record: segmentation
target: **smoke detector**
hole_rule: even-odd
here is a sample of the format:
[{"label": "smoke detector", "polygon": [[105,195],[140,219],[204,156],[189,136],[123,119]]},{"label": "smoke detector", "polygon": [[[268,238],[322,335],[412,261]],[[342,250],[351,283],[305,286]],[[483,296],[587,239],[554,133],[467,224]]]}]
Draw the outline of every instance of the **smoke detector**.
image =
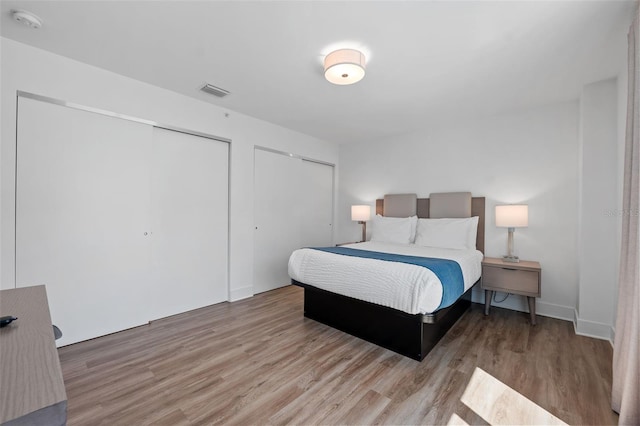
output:
[{"label": "smoke detector", "polygon": [[16,21],[28,27],[33,29],[37,29],[41,28],[43,21],[37,16],[30,12],[23,10],[11,10],[12,18]]}]

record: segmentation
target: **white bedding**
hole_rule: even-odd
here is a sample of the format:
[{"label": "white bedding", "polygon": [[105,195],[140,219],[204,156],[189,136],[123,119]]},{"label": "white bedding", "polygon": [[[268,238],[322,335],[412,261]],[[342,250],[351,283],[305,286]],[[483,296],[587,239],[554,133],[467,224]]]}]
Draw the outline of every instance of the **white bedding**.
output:
[{"label": "white bedding", "polygon": [[[289,260],[288,269],[290,277],[297,281],[325,290],[365,301],[397,309],[410,314],[424,314],[434,312],[442,302],[442,284],[435,274],[426,268],[415,265],[342,255],[310,249],[299,249],[292,254]],[[425,247],[412,244],[396,244],[371,241],[344,246],[349,248],[415,256],[450,259],[459,263],[463,274],[465,291],[473,285],[480,277],[483,254],[477,250],[465,250]]]}]

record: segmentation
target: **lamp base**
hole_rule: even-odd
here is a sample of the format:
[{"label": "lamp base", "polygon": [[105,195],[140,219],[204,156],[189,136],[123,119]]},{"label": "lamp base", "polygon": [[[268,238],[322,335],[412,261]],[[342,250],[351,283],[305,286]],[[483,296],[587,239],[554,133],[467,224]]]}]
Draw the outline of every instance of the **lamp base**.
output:
[{"label": "lamp base", "polygon": [[362,242],[366,242],[366,221],[359,221],[360,224],[362,224]]},{"label": "lamp base", "polygon": [[502,257],[503,262],[515,263],[519,263],[520,261],[518,256],[512,256],[514,255],[508,256],[510,255],[506,255]]}]

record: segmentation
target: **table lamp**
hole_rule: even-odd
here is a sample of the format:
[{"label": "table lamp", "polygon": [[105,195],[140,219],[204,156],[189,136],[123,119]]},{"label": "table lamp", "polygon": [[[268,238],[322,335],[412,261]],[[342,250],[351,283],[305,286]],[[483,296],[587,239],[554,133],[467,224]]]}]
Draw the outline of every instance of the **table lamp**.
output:
[{"label": "table lamp", "polygon": [[506,262],[511,262],[515,263],[519,262],[519,258],[514,253],[514,239],[513,235],[516,227],[528,227],[528,205],[500,205],[496,207],[495,211],[496,227],[508,227],[508,254],[501,259]]},{"label": "table lamp", "polygon": [[358,223],[362,224],[362,242],[366,241],[366,221],[370,220],[371,212],[371,207],[368,205],[353,205],[351,208],[351,217],[352,221],[358,221]]}]

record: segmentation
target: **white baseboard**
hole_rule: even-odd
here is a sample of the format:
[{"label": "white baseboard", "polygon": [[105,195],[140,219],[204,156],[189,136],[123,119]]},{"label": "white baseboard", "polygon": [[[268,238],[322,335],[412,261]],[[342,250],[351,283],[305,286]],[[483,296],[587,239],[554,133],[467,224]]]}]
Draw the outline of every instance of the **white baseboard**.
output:
[{"label": "white baseboard", "polygon": [[590,321],[579,318],[577,310],[574,310],[574,324],[575,334],[605,340],[612,342],[615,334],[615,330],[613,326],[608,324]]},{"label": "white baseboard", "polygon": [[[536,315],[554,318],[562,320],[574,322],[574,314],[575,308],[567,306],[558,305],[536,299]],[[514,310],[522,312],[529,312],[528,304],[526,297],[518,295],[510,295],[504,302],[496,302],[492,301],[492,306]],[[472,293],[472,301],[476,303],[484,303],[484,292],[480,289],[476,290],[475,287]],[[503,293],[498,293],[497,299],[499,300],[506,295]]]},{"label": "white baseboard", "polygon": [[543,301],[536,301],[536,313],[544,316],[563,320],[573,322],[574,308],[569,306],[559,305]]},{"label": "white baseboard", "polygon": [[248,286],[240,288],[231,290],[230,293],[229,297],[229,301],[232,302],[248,298],[253,296],[253,287],[251,286]]}]

